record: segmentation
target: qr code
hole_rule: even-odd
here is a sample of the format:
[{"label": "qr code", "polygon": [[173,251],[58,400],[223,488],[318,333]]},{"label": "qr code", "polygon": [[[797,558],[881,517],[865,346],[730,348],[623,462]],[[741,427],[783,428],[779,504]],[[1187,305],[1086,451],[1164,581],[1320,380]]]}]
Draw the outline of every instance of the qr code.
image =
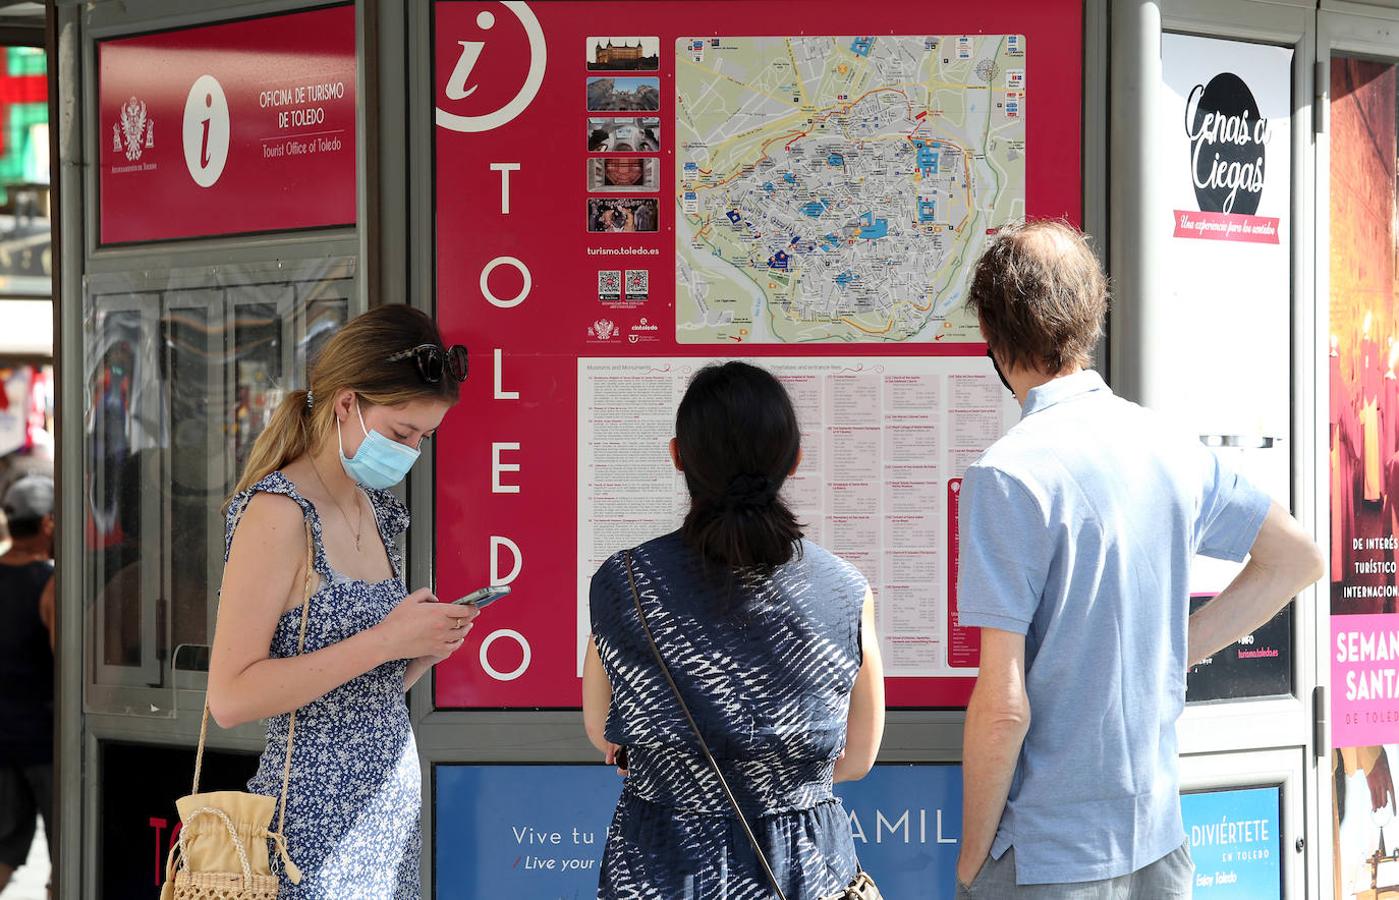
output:
[{"label": "qr code", "polygon": [[645,300],[649,293],[649,270],[626,270],[626,294],[628,299],[634,301]]},{"label": "qr code", "polygon": [[604,270],[598,272],[598,296],[600,301],[615,301],[621,298],[622,291],[621,287],[622,279],[622,272],[615,270]]}]

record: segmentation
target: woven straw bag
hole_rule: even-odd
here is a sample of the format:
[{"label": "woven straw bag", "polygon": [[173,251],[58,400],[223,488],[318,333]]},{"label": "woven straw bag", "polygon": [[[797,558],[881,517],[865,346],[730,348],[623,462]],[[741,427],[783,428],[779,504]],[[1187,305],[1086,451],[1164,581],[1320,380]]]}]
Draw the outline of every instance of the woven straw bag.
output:
[{"label": "woven straw bag", "polygon": [[[298,885],[302,875],[289,856],[284,836],[285,812],[297,711],[291,713],[280,801],[274,805],[274,797],[239,791],[199,792],[199,785],[209,717],[207,698],[203,711],[191,794],[176,802],[182,825],[178,841],[169,853],[161,900],[277,900],[280,879],[270,871],[269,842],[276,847],[290,881]],[[306,531],[308,549],[297,651],[299,655],[304,649],[313,574],[312,557],[314,546],[308,523]],[[270,828],[275,813],[279,824],[276,832]]]}]

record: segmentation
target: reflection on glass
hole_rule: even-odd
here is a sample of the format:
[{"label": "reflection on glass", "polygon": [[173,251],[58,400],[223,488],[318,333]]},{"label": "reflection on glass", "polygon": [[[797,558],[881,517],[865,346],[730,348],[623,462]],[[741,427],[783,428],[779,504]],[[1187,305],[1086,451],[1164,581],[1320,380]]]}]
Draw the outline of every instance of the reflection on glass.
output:
[{"label": "reflection on glass", "polygon": [[309,367],[315,360],[330,338],[348,318],[349,302],[347,298],[330,298],[312,301],[308,306],[306,335],[298,351],[298,358],[304,371],[309,371]]},{"label": "reflection on glass", "polygon": [[212,327],[213,310],[207,307],[169,310],[165,318],[172,449],[168,461],[169,481],[165,506],[169,577],[167,592],[171,608],[171,644],[208,644],[208,611],[217,587],[213,564],[222,534],[216,503],[210,502],[228,489],[222,470],[218,460],[223,451],[222,424],[218,411],[221,388],[216,366],[222,345],[222,330]]},{"label": "reflection on glass", "polygon": [[288,388],[283,382],[282,351],[282,322],[273,303],[241,303],[234,306],[235,395],[232,416],[236,470],[241,472],[253,443],[264,428]]},{"label": "reflection on glass", "polygon": [[328,280],[320,282],[307,282],[297,285],[296,303],[306,309],[306,327],[296,349],[296,365],[299,372],[308,372],[316,357],[330,337],[347,321],[353,283],[347,280]]},{"label": "reflection on glass", "polygon": [[142,618],[140,561],[142,551],[141,454],[150,451],[144,444],[139,405],[147,389],[149,361],[142,351],[141,312],[133,310],[110,312],[97,317],[100,355],[89,380],[88,475],[86,495],[86,542],[103,630],[100,637],[101,659],[108,666],[139,666]]},{"label": "reflection on glass", "polygon": [[84,362],[87,388],[84,436],[85,594],[89,601],[89,709],[168,716],[171,704],[165,701],[138,702],[116,689],[170,687],[176,647],[195,648],[181,656],[183,668],[198,667],[208,656],[197,650],[209,644],[223,560],[224,534],[223,504],[256,439],[287,392],[306,383],[304,363],[347,318],[352,282],[337,280],[180,289],[140,294],[99,294],[87,297]]}]

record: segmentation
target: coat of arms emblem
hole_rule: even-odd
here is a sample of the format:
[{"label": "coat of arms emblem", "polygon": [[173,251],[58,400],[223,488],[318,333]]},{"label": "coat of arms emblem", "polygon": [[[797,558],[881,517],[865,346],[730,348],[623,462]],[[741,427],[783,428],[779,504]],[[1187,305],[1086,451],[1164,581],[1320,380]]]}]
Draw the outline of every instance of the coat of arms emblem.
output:
[{"label": "coat of arms emblem", "polygon": [[134,162],[139,160],[144,149],[153,148],[153,119],[148,115],[146,103],[132,96],[121,108],[120,122],[113,125],[113,152],[124,152],[128,161]]}]

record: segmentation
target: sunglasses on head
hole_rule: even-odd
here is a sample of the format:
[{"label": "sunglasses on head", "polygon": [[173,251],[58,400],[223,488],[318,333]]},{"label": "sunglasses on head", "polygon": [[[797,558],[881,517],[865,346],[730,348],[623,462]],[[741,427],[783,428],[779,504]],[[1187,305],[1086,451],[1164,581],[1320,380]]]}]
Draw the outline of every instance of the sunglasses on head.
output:
[{"label": "sunglasses on head", "polygon": [[468,353],[463,345],[457,344],[445,349],[438,344],[426,343],[388,356],[387,361],[392,362],[412,358],[415,362],[420,375],[427,383],[437,383],[441,381],[445,371],[457,382],[463,382],[468,375]]}]

